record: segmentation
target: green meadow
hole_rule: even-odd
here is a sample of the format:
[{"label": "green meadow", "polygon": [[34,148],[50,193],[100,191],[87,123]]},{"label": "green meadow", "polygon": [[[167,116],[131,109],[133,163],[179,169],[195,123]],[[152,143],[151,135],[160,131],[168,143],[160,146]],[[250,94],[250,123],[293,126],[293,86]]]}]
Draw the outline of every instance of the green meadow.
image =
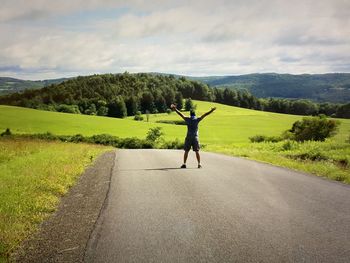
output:
[{"label": "green meadow", "polygon": [[[175,113],[153,114],[149,116],[149,122],[146,121],[146,117],[144,114],[144,121],[134,121],[132,117],[121,119],[73,114],[52,112],[16,107],[0,105],[0,130],[4,130],[9,127],[13,133],[41,133],[50,132],[54,134],[62,134],[66,135],[77,134],[88,135],[101,134],[105,133],[121,137],[134,137],[144,138],[149,128],[158,126],[163,128],[165,135],[165,139],[170,140],[177,138],[182,140],[186,133],[186,127],[182,125],[178,125],[159,123],[156,121],[171,120],[180,120],[180,117]],[[213,145],[221,145],[226,146],[230,144],[245,143],[249,142],[249,137],[259,134],[272,136],[278,135],[285,130],[290,128],[295,121],[301,119],[301,116],[290,115],[273,113],[246,109],[219,104],[199,101],[194,101],[197,106],[197,114],[200,115],[207,111],[212,107],[217,107],[217,109],[213,114],[208,116],[200,125],[200,135],[201,143],[208,146]],[[343,118],[338,135],[334,139],[343,142],[349,136],[350,128],[350,120]]]},{"label": "green meadow", "polygon": [[105,147],[94,145],[39,141],[37,140],[4,138],[0,140],[0,262],[5,262],[9,260],[10,253],[14,251],[21,241],[25,239],[35,231],[40,223],[52,213],[57,207],[60,197],[64,195],[82,173],[87,165],[91,164],[96,157],[103,152],[112,149],[109,147]]}]

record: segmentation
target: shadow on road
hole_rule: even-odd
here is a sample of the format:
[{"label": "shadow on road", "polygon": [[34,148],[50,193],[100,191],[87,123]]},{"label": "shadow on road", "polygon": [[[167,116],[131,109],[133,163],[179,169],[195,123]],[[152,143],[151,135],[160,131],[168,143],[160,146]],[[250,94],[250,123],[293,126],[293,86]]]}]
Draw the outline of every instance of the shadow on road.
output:
[{"label": "shadow on road", "polygon": [[199,168],[185,168],[187,169],[176,167],[171,167],[167,168],[153,168],[137,169],[123,169],[119,171],[160,171],[177,170],[184,170],[197,169]]}]

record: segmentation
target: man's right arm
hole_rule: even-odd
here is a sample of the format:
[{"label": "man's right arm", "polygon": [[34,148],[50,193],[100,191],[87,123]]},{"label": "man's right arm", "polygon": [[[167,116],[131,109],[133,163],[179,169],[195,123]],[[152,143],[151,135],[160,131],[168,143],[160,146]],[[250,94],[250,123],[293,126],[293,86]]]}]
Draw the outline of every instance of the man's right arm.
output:
[{"label": "man's right arm", "polygon": [[185,116],[177,109],[175,104],[173,104],[171,105],[171,109],[172,109],[180,116],[185,120]]}]

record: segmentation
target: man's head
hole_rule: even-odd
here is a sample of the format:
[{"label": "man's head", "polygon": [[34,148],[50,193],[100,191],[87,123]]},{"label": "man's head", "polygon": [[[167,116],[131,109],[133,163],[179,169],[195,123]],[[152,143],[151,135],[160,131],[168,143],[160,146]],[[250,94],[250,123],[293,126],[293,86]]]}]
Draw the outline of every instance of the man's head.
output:
[{"label": "man's head", "polygon": [[196,116],[195,111],[193,110],[190,111],[190,116],[191,118],[195,118]]}]

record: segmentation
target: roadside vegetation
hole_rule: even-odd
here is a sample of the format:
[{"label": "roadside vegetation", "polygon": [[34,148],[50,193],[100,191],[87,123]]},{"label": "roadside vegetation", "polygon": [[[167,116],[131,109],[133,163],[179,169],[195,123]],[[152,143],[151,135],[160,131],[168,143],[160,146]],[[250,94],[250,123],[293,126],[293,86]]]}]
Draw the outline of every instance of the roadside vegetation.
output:
[{"label": "roadside vegetation", "polygon": [[59,202],[60,197],[65,194],[83,172],[87,165],[90,165],[97,156],[103,152],[112,149],[109,147],[87,144],[77,144],[38,140],[26,138],[15,138],[7,136],[2,136],[0,140],[0,262],[6,262],[10,254],[22,241],[35,232],[39,224],[55,210]]},{"label": "roadside vegetation", "polygon": [[350,184],[350,143],[343,143],[332,140],[326,140],[325,142],[315,141],[309,141],[301,142],[286,140],[288,141],[253,143],[221,145],[208,145],[206,150],[256,160],[296,170],[324,177],[334,180]]}]

